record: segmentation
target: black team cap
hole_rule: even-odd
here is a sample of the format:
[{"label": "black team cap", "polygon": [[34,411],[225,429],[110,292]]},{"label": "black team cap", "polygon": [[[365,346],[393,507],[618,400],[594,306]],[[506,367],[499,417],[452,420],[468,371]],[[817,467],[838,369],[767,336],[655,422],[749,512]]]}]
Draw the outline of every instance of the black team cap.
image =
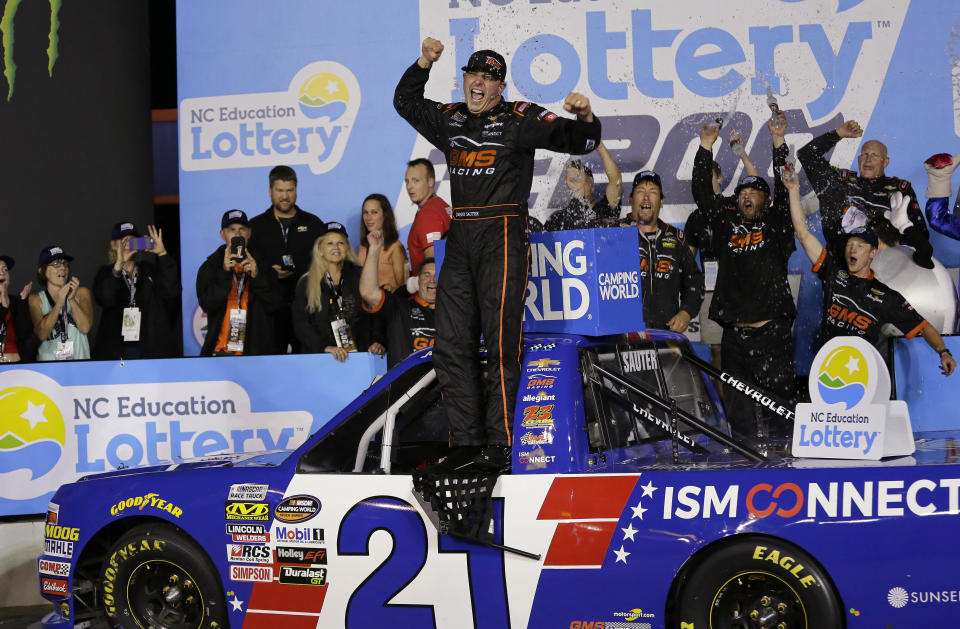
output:
[{"label": "black team cap", "polygon": [[475,52],[469,57],[468,64],[462,67],[463,72],[481,72],[489,74],[501,82],[504,81],[506,74],[506,63],[504,57],[495,51],[486,49]]}]

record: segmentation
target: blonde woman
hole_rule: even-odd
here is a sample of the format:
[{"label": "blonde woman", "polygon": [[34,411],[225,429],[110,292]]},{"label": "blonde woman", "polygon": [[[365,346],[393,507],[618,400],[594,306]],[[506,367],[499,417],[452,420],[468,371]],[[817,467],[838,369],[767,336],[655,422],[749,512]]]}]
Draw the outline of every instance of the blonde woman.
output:
[{"label": "blonde woman", "polygon": [[330,353],[340,362],[346,361],[350,351],[367,351],[380,355],[385,354],[385,349],[373,327],[372,317],[363,310],[359,289],[361,269],[342,223],[332,222],[326,224],[326,232],[315,241],[310,269],[298,282],[292,307],[294,331],[301,344],[303,353]]}]

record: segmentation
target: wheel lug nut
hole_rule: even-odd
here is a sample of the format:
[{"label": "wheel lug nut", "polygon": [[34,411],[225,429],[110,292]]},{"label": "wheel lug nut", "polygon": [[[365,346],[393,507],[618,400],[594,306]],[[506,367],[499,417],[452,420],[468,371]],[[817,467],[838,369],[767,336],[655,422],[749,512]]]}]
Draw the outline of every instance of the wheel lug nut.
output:
[{"label": "wheel lug nut", "polygon": [[179,581],[179,577],[175,574],[171,574],[169,580],[170,582],[175,583]]},{"label": "wheel lug nut", "polygon": [[787,610],[787,605],[782,602],[777,605],[777,609],[780,614],[785,613]]},{"label": "wheel lug nut", "polygon": [[185,588],[192,588],[195,586],[194,585],[192,581],[188,579],[183,584]]},{"label": "wheel lug nut", "polygon": [[753,620],[757,620],[759,617],[759,612],[755,609],[750,612],[749,617]]},{"label": "wheel lug nut", "polygon": [[771,603],[769,597],[765,596],[761,598],[760,603],[763,606],[767,606]]},{"label": "wheel lug nut", "polygon": [[776,629],[787,629],[787,625],[785,622],[781,622],[777,625]]}]

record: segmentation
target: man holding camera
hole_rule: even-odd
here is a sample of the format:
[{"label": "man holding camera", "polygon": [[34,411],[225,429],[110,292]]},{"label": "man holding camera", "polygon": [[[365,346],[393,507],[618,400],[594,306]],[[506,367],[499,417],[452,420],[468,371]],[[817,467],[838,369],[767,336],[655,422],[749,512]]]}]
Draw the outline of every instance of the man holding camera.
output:
[{"label": "man holding camera", "polygon": [[274,316],[284,305],[283,293],[275,272],[264,272],[264,263],[261,257],[246,247],[252,233],[246,214],[240,210],[228,210],[222,217],[220,234],[225,243],[207,258],[198,271],[196,285],[197,295],[200,307],[207,314],[207,332],[200,356],[243,355],[259,355],[277,353],[279,349],[274,337]]}]

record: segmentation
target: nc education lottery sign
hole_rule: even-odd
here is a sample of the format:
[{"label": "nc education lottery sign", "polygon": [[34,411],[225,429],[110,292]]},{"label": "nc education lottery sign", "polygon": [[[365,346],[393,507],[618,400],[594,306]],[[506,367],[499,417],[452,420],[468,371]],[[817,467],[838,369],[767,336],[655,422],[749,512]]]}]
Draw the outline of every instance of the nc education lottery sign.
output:
[{"label": "nc education lottery sign", "polygon": [[[128,361],[125,365],[103,362],[58,363],[0,370],[0,515],[43,512],[55,489],[84,475],[130,467],[168,465],[212,454],[249,453],[295,448],[370,383],[377,359],[359,353],[342,365],[324,356],[292,356]],[[338,386],[318,388],[316,383],[335,379]]]},{"label": "nc education lottery sign", "polygon": [[878,351],[861,337],[837,337],[825,344],[815,356],[809,379],[809,390],[812,402],[797,404],[792,449],[794,456],[845,459],[879,459],[883,457],[912,454],[915,447],[906,402],[890,400],[890,380],[886,365]]}]

